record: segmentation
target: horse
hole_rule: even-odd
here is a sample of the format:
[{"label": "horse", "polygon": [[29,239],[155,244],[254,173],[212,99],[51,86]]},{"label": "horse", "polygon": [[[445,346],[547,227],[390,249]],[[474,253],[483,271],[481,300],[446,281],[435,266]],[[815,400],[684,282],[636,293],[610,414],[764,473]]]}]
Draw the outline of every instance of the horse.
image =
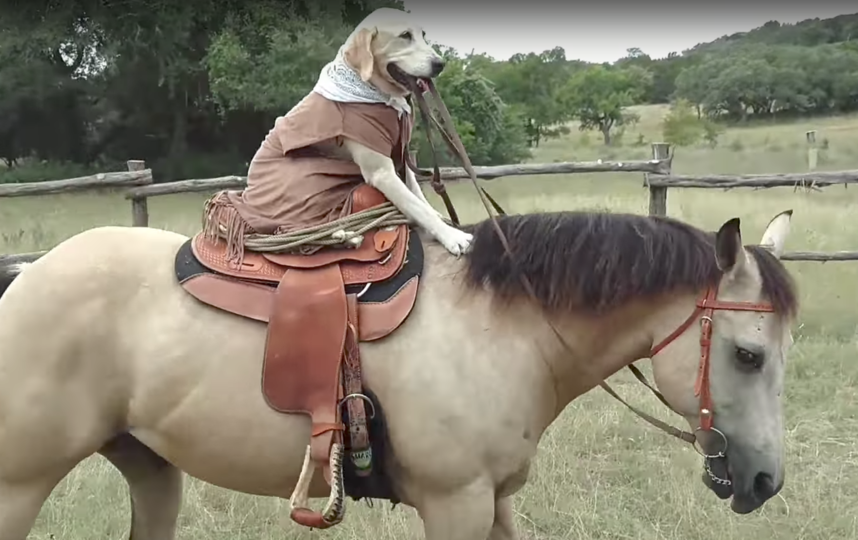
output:
[{"label": "horse", "polygon": [[[576,211],[498,216],[497,221],[516,259],[508,257],[489,219],[465,226],[474,238],[470,251],[458,258],[418,230],[415,235],[424,251],[418,296],[409,317],[386,338],[360,344],[364,385],[375,397],[385,417],[385,471],[399,501],[418,510],[427,540],[516,540],[511,497],[525,485],[541,436],[569,403],[637,359],[651,358],[655,387],[695,433],[706,464],[703,482],[738,514],[752,513],[780,491],[785,481],[783,399],[785,363],[798,304],[795,285],[780,259],[793,211],[779,213],[769,223],[759,244],[743,245],[738,217],[727,221],[714,233],[668,217]],[[277,413],[264,400],[259,387],[267,325],[202,303],[177,284],[175,257],[189,237],[162,229],[107,226],[83,231],[58,244],[40,259],[6,276],[7,287],[0,300],[0,540],[25,540],[53,487],[82,460],[99,452],[127,479],[132,503],[131,536],[135,540],[174,539],[185,474],[223,488],[261,496],[288,497],[299,478],[312,426],[308,415]],[[329,488],[318,470],[308,490],[312,498],[326,497]],[[525,293],[519,273],[533,283],[532,295]]]}]

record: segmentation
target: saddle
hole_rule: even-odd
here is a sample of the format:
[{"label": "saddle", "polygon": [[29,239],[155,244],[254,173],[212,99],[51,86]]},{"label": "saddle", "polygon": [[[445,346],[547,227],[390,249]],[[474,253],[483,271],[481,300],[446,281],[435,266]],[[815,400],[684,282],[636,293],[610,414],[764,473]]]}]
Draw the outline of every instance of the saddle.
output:
[{"label": "saddle", "polygon": [[[278,412],[309,415],[313,425],[301,475],[291,499],[293,520],[311,528],[326,528],[341,522],[344,510],[343,454],[346,443],[356,477],[368,477],[373,471],[373,451],[367,427],[367,405],[372,419],[376,413],[374,401],[365,395],[362,383],[359,343],[381,339],[403,324],[416,302],[418,284],[423,262],[422,243],[406,224],[367,232],[358,248],[325,247],[310,255],[246,251],[240,262],[228,257],[226,241],[197,233],[176,255],[176,273],[182,287],[195,298],[211,307],[268,324],[262,371],[262,393],[268,405]],[[332,491],[325,511],[315,512],[306,507],[310,481],[315,468],[320,466]],[[352,214],[387,202],[377,189],[362,183],[352,194]],[[348,433],[342,416],[347,415]]]}]

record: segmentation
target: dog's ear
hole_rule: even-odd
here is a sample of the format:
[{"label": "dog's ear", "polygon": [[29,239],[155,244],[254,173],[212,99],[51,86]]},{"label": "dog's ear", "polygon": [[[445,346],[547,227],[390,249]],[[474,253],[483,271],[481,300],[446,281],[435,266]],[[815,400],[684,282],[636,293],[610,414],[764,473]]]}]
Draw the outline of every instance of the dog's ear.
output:
[{"label": "dog's ear", "polygon": [[371,46],[373,40],[377,34],[377,29],[371,29],[364,28],[359,30],[343,53],[346,60],[360,75],[363,81],[368,81],[372,75],[374,67],[374,59]]}]

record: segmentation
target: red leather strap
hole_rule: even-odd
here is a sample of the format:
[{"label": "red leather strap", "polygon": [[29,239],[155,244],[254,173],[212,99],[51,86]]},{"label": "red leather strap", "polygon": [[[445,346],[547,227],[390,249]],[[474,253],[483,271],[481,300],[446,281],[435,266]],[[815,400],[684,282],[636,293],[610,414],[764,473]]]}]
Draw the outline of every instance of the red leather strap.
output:
[{"label": "red leather strap", "polygon": [[713,321],[712,317],[715,310],[766,312],[774,312],[773,306],[768,303],[717,301],[717,286],[708,288],[697,302],[696,308],[688,318],[675,330],[651,349],[650,357],[654,356],[687,330],[696,320],[700,320],[700,355],[697,375],[694,388],[695,395],[699,401],[700,430],[709,430],[713,428],[714,406],[711,394],[710,361],[713,326]]}]

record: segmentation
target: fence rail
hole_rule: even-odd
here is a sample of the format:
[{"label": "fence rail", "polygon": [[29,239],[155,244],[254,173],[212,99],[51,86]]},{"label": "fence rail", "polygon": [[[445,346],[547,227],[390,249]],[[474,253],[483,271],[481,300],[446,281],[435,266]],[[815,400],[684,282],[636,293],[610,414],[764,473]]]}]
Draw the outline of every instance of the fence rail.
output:
[{"label": "fence rail", "polygon": [[843,171],[772,174],[724,175],[703,175],[699,176],[679,175],[651,174],[648,179],[650,186],[657,186],[671,188],[692,188],[715,189],[750,187],[762,188],[804,186],[812,186],[821,187],[839,184],[858,183],[858,170],[846,170]]},{"label": "fence rail", "polygon": [[[805,173],[688,176],[671,174],[672,157],[668,143],[652,143],[652,160],[573,162],[474,167],[477,177],[488,181],[500,177],[615,172],[644,173],[644,185],[649,191],[649,215],[667,215],[667,193],[669,188],[731,189],[738,188],[805,187],[815,189],[836,184],[858,183],[858,170],[827,172],[810,171]],[[149,226],[148,198],[181,193],[210,192],[226,189],[240,189],[246,186],[246,176],[229,176],[207,179],[192,179],[155,185],[151,169],[145,169],[145,161],[132,160],[127,162],[128,171],[104,173],[84,177],[36,183],[0,185],[0,198],[79,192],[111,188],[125,188],[125,198],[131,202],[133,226]],[[784,253],[781,258],[788,261],[832,262],[846,261],[858,261],[858,251],[842,251],[830,253],[797,251]],[[0,270],[5,266],[35,261],[47,251],[34,252],[0,256]],[[470,178],[463,168],[441,168],[441,176],[446,181],[457,181]],[[813,148],[808,147],[809,168],[816,168],[812,153]]]},{"label": "fence rail", "polygon": [[116,188],[151,185],[154,181],[151,169],[102,173],[94,175],[61,180],[31,183],[11,184],[0,184],[0,198],[12,197],[33,196],[89,191],[107,188]]},{"label": "fence rail", "polygon": [[[489,180],[503,177],[606,172],[635,172],[664,173],[669,171],[669,160],[654,159],[619,162],[570,162],[473,167],[478,179]],[[246,176],[225,176],[211,179],[192,179],[160,184],[149,185],[129,190],[125,197],[131,199],[194,192],[203,192],[224,189],[239,189],[246,186]],[[468,179],[470,175],[462,168],[448,167],[439,169],[443,181],[454,181]],[[419,179],[421,183],[429,180]],[[427,174],[432,173],[426,169]]]}]

